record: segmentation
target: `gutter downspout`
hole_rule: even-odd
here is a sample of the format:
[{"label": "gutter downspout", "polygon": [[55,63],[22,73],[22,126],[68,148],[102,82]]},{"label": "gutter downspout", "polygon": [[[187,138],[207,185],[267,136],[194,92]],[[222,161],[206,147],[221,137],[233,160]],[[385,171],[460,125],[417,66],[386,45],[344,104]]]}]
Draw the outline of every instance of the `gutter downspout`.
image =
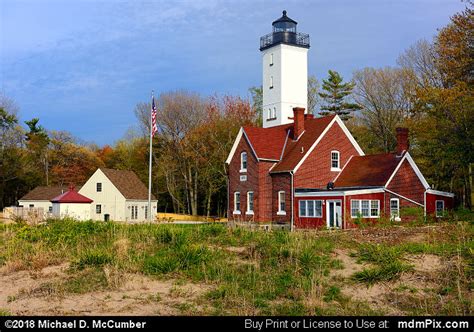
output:
[{"label": "gutter downspout", "polygon": [[427,190],[429,189],[425,189],[424,194],[424,205],[423,203],[424,207],[424,220],[426,223],[426,215],[427,217],[426,208],[426,198]]},{"label": "gutter downspout", "polygon": [[291,179],[291,218],[290,227],[290,231],[294,231],[294,175],[293,171],[290,171]]}]

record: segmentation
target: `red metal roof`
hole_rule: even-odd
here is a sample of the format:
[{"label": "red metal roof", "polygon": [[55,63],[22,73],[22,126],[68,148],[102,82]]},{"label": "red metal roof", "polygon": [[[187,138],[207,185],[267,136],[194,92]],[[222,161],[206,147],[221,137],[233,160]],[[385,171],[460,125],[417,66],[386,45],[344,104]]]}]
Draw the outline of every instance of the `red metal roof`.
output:
[{"label": "red metal roof", "polygon": [[[271,172],[284,172],[293,170],[318,138],[320,137],[323,132],[334,118],[336,115],[317,118],[312,118],[306,117],[304,124],[305,128],[304,132],[298,140],[288,139],[287,145],[286,145],[282,160],[273,168]],[[267,145],[271,137],[267,137]]]},{"label": "red metal roof", "polygon": [[349,162],[344,168],[341,174],[337,178],[335,182],[335,190],[339,187],[379,186],[384,186],[394,171],[403,156],[397,157],[395,153],[386,153],[384,154],[380,154],[360,156],[353,156]]},{"label": "red metal roof", "polygon": [[75,190],[72,186],[68,191],[52,199],[51,198],[51,202],[56,203],[91,203],[94,201],[82,195],[75,191]]}]

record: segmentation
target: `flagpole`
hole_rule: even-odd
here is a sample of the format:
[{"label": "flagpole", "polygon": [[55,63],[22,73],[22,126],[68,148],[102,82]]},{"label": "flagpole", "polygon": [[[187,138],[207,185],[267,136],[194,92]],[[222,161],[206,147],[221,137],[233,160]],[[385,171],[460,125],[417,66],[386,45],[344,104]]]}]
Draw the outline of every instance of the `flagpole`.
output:
[{"label": "flagpole", "polygon": [[[149,172],[148,193],[148,219],[151,223],[152,219],[152,215],[151,198],[151,194],[152,174],[152,147],[153,129],[152,116],[153,110],[153,106],[150,109],[150,127],[149,148]],[[154,93],[153,89],[152,92],[152,105],[153,105]]]}]

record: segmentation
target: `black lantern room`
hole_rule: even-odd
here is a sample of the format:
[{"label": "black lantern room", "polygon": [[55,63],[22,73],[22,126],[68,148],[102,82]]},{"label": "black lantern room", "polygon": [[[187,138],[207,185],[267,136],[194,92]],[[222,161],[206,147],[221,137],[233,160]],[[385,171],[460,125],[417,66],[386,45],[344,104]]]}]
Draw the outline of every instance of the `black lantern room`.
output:
[{"label": "black lantern room", "polygon": [[275,20],[272,24],[273,28],[273,32],[264,36],[260,38],[260,51],[272,47],[278,44],[284,44],[307,48],[311,47],[310,46],[309,39],[309,35],[304,33],[298,33],[296,28],[297,22],[288,17],[285,9],[281,18]]}]

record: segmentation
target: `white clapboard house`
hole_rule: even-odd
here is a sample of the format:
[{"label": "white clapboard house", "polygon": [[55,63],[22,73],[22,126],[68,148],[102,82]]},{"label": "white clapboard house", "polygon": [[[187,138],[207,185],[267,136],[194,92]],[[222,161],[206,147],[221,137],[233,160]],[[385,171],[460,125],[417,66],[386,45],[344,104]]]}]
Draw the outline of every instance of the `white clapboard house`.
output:
[{"label": "white clapboard house", "polygon": [[[67,216],[82,220],[109,220],[133,222],[148,221],[148,189],[133,171],[99,168],[86,182],[82,187],[68,189],[61,187],[37,187],[21,198],[18,202],[20,207],[29,208],[43,208],[45,212],[61,218]],[[152,220],[157,213],[157,199],[152,195]]]},{"label": "white clapboard house", "polygon": [[[80,194],[92,199],[90,218],[94,220],[111,220],[135,222],[148,220],[148,189],[133,171],[99,168],[86,182],[79,191]],[[157,211],[157,199],[152,195],[152,216],[155,216]]]}]

